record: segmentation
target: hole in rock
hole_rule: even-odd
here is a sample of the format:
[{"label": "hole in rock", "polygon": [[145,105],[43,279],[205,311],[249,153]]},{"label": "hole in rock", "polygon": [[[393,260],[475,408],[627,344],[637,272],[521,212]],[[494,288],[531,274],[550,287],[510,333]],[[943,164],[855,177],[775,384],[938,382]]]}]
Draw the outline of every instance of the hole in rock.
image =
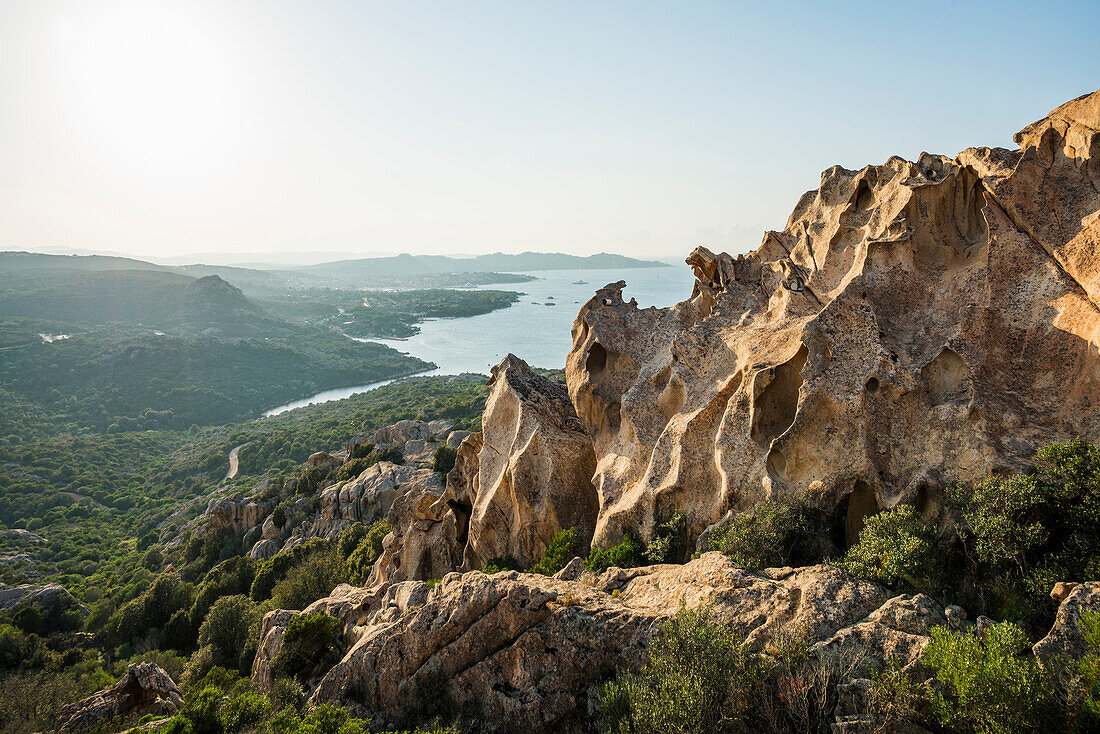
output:
[{"label": "hole in rock", "polygon": [[878,512],[878,506],[874,491],[871,486],[862,480],[858,480],[848,498],[845,516],[845,539],[846,547],[850,547],[858,542],[860,533],[864,527],[866,518]]},{"label": "hole in rock", "polygon": [[787,465],[786,459],[782,452],[777,449],[773,448],[767,456],[766,465],[768,473],[774,478],[781,478],[785,476]]},{"label": "hole in rock", "polygon": [[964,360],[955,351],[945,347],[933,360],[922,368],[921,373],[930,399],[933,405],[940,405],[952,402],[968,402],[972,394],[972,383],[970,371]]},{"label": "hole in rock", "polygon": [[874,393],[878,391],[879,387],[879,380],[874,377],[870,377],[865,384],[866,391],[870,393]]},{"label": "hole in rock", "polygon": [[755,400],[752,413],[752,438],[763,446],[769,446],[773,440],[784,433],[793,424],[797,411],[799,390],[803,382],[801,372],[807,360],[807,348],[803,345],[791,360],[774,368],[774,374],[771,380]]},{"label": "hole in rock", "polygon": [[605,369],[607,361],[607,351],[600,343],[596,342],[590,347],[585,366],[590,378],[596,377]]}]

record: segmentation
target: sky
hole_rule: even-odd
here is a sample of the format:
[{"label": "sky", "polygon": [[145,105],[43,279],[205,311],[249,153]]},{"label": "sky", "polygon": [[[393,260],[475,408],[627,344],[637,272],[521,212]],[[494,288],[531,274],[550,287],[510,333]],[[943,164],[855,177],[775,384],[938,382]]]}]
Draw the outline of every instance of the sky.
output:
[{"label": "sky", "polygon": [[927,151],[953,155],[972,144],[1012,147],[1011,134],[1063,102],[1100,87],[1100,3],[863,2],[561,2],[182,0],[0,0],[0,249],[106,251],[158,258],[183,256],[323,259],[331,255],[398,253],[468,254],[501,251],[617,252],[640,257],[681,257],[697,245],[736,253],[755,248],[765,229],[782,229],[800,194],[818,185],[820,172],[835,163],[852,168]]}]

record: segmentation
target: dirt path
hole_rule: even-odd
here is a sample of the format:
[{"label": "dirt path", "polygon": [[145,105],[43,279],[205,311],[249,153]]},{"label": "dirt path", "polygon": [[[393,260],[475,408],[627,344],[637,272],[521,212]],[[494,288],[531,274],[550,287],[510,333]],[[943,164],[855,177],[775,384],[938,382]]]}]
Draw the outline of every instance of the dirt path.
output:
[{"label": "dirt path", "polygon": [[239,451],[248,444],[246,443],[233,448],[230,452],[228,458],[229,464],[227,473],[223,481],[235,479],[238,476],[240,467],[239,464]]}]

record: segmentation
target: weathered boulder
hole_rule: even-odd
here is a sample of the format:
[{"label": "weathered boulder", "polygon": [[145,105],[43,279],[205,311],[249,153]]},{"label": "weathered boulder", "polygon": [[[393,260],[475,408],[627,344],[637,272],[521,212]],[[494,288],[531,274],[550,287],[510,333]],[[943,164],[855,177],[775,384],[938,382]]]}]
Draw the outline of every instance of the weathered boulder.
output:
[{"label": "weathered boulder", "polygon": [[448,500],[455,511],[469,517],[457,523],[468,529],[463,558],[463,569],[479,568],[490,559],[510,556],[528,564],[538,561],[554,534],[561,529],[577,526],[586,540],[592,534],[598,508],[596,494],[590,479],[596,467],[591,442],[576,413],[563,386],[533,372],[526,362],[510,354],[492,369],[491,388],[483,418],[483,430],[475,464],[472,450],[476,444],[469,437],[461,444],[457,464],[448,481]]},{"label": "weathered boulder", "polygon": [[272,511],[277,503],[275,499],[259,500],[238,493],[230,496],[214,498],[210,500],[204,513],[197,519],[195,527],[204,527],[214,531],[228,530],[236,534],[242,534],[261,524]]},{"label": "weathered boulder", "polygon": [[325,488],[320,495],[320,510],[313,524],[303,528],[303,532],[311,536],[335,538],[344,528],[355,522],[361,522],[368,525],[378,519],[386,517],[395,501],[409,492],[419,488],[430,487],[438,494],[443,493],[443,484],[438,474],[422,464],[409,463],[404,465],[383,461],[369,467],[357,477]]},{"label": "weathered boulder", "polygon": [[1033,646],[1035,657],[1045,664],[1051,664],[1060,659],[1080,660],[1088,649],[1081,626],[1082,612],[1087,610],[1095,614],[1100,614],[1100,582],[1091,582],[1076,585],[1061,602],[1053,625],[1049,633]]},{"label": "weathered boulder", "polygon": [[40,585],[27,584],[15,586],[7,586],[0,584],[0,611],[14,612],[29,606],[37,607],[47,628],[53,628],[62,622],[62,615],[71,610],[85,616],[89,613],[87,608],[80,604],[64,586],[56,583],[49,583]]},{"label": "weathered boulder", "polygon": [[330,471],[338,467],[342,464],[342,460],[336,456],[330,454],[322,451],[313,453],[308,457],[307,462],[308,467],[319,469],[322,471]]},{"label": "weathered boulder", "polygon": [[151,714],[161,716],[175,714],[183,705],[183,700],[176,685],[165,671],[154,663],[141,662],[129,665],[125,675],[112,687],[64,707],[59,714],[57,730],[61,732],[75,732],[101,725],[117,717],[138,717]]},{"label": "weathered boulder", "polygon": [[375,586],[410,580],[437,579],[458,567],[461,562],[461,551],[458,541],[456,516],[441,501],[445,492],[437,474],[430,472],[431,476],[394,500],[387,517],[394,530],[383,539],[383,550],[372,571],[368,585]]},{"label": "weathered boulder", "polygon": [[686,512],[693,539],[733,511],[745,511],[766,499],[800,497],[834,513],[853,541],[869,513],[907,501],[934,516],[944,486],[1022,468],[1038,446],[1079,436],[1099,440],[1100,328],[1100,91],[1060,107],[1016,136],[1020,150],[973,148],[951,158],[923,153],[916,162],[897,158],[858,170],[828,168],[818,189],[803,195],[782,232],[767,232],[758,250],[736,258],[699,248],[687,259],[697,277],[691,298],[669,309],[643,309],[622,300],[623,281],[609,285],[583,306],[576,320],[566,373],[570,396],[594,444],[599,511],[595,542],[615,542],[628,527],[649,535],[674,509]]},{"label": "weathered boulder", "polygon": [[932,625],[944,622],[943,613],[926,597],[891,597],[884,589],[829,566],[771,569],[756,575],[735,567],[722,553],[708,553],[684,565],[664,565],[635,569],[612,569],[586,582],[507,572],[490,576],[477,572],[448,574],[429,594],[424,584],[404,588],[383,604],[381,592],[362,592],[349,604],[347,590],[310,608],[325,608],[355,628],[342,661],[329,671],[314,689],[313,703],[332,701],[356,707],[396,723],[410,703],[428,697],[475,714],[485,731],[581,731],[587,726],[589,693],[599,670],[638,668],[661,621],[675,615],[682,606],[711,605],[713,617],[761,651],[778,635],[804,635],[822,651],[849,646],[877,661],[896,656],[903,665],[920,655]]},{"label": "weathered boulder", "polygon": [[281,546],[278,542],[268,539],[257,540],[248,553],[249,558],[253,560],[260,561],[270,558],[281,550]]}]

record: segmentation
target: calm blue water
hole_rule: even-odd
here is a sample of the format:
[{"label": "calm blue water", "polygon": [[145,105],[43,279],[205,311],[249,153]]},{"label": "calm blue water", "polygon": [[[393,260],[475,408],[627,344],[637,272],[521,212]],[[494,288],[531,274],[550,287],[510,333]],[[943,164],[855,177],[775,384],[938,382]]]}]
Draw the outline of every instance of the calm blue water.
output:
[{"label": "calm blue water", "polygon": [[[600,287],[621,279],[627,282],[624,299],[636,298],[640,307],[667,307],[690,297],[694,277],[688,265],[674,267],[602,270],[536,271],[529,273],[540,279],[529,283],[489,286],[483,289],[515,290],[524,294],[511,307],[468,318],[431,320],[422,324],[420,333],[406,340],[373,340],[438,365],[438,369],[423,374],[455,374],[473,372],[485,374],[510,351],[537,367],[562,368],[571,345],[571,327],[579,309]],[[392,382],[383,382],[325,391],[268,411],[265,415],[273,415],[305,405],[339,399]]]}]

